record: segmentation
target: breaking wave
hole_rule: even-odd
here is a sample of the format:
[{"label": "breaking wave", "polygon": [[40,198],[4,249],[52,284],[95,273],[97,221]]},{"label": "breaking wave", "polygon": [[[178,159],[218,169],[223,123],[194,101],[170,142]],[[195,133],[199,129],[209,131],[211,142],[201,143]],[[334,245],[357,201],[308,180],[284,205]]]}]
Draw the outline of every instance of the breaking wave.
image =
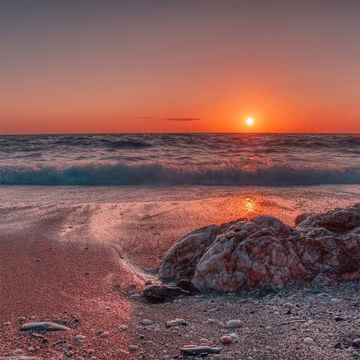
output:
[{"label": "breaking wave", "polygon": [[123,163],[100,165],[72,166],[64,168],[46,167],[0,167],[0,185],[226,185],[230,186],[243,185],[278,186],[333,184],[360,184],[360,168],[314,168],[281,166],[261,167],[249,170],[234,165],[214,166],[165,166],[161,164],[130,165]]}]

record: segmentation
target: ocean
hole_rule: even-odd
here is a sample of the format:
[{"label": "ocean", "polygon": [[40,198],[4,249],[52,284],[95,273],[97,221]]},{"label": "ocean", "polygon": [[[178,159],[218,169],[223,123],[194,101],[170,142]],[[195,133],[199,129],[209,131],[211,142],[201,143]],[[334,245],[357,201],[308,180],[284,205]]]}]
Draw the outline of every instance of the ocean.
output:
[{"label": "ocean", "polygon": [[[89,344],[97,336],[94,329],[106,329],[115,334],[119,324],[140,323],[133,315],[141,313],[136,306],[141,303],[127,297],[136,286],[138,293],[147,279],[158,282],[157,273],[164,255],[174,243],[190,232],[210,224],[220,224],[264,214],[273,216],[293,226],[297,216],[303,213],[316,213],[360,203],[360,135],[253,135],[223,134],[159,135],[147,134],[143,135],[62,135],[40,136],[0,136],[0,321],[5,324],[11,321],[11,327],[0,327],[2,344],[13,344],[10,350],[18,348],[19,317],[54,320],[79,325]],[[58,348],[48,347],[55,354],[44,357],[55,359],[59,353]]]},{"label": "ocean", "polygon": [[360,135],[312,134],[104,134],[100,135],[36,135],[0,136],[0,185],[158,185],[162,186],[185,185],[252,186],[292,186],[330,184],[360,184]]}]

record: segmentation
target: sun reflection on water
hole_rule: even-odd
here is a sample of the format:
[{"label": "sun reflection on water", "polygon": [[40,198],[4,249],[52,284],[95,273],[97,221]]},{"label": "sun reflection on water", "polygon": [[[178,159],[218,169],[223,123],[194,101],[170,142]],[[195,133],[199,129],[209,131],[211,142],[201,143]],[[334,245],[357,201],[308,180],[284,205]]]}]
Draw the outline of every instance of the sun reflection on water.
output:
[{"label": "sun reflection on water", "polygon": [[256,203],[254,199],[250,198],[246,198],[243,203],[243,209],[247,212],[255,212],[256,210]]}]

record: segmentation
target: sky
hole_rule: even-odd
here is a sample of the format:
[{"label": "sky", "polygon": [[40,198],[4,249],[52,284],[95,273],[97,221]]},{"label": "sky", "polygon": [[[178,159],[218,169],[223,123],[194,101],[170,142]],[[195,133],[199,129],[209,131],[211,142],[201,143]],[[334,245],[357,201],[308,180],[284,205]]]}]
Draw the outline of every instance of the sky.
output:
[{"label": "sky", "polygon": [[[223,0],[142,0],[121,1],[93,0],[50,0],[44,1],[22,0],[0,0],[0,134],[31,133],[217,132],[313,132],[360,133],[360,1],[334,0],[323,1]],[[245,126],[248,116],[254,119],[254,126]]]}]

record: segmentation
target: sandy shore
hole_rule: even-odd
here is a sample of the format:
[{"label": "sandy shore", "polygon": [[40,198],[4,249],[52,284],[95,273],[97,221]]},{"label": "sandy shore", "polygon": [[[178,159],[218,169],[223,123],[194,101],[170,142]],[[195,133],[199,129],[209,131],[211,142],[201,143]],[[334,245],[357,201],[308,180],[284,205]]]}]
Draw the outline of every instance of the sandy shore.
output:
[{"label": "sandy shore", "polygon": [[[0,354],[9,355],[19,348],[25,353],[39,355],[39,359],[63,359],[65,353],[72,354],[76,358],[96,356],[100,358],[120,358],[131,340],[131,333],[114,332],[119,325],[128,323],[132,315],[133,306],[126,296],[120,296],[112,290],[125,288],[130,284],[139,284],[138,280],[127,270],[110,247],[86,240],[73,242],[52,241],[50,230],[59,225],[63,219],[52,216],[39,226],[39,220],[36,226],[28,228],[25,235],[0,235],[1,310],[0,314],[1,328]],[[24,321],[52,321],[69,326],[72,330],[65,333],[50,333],[43,337],[35,337],[18,333],[19,327]],[[74,346],[73,337],[80,334],[86,337],[81,346]],[[96,334],[99,330],[109,331],[109,336],[103,339]],[[126,354],[125,358],[131,358]]]},{"label": "sandy shore", "polygon": [[[179,354],[178,348],[186,343],[197,342],[203,337],[216,345],[226,330],[221,324],[232,318],[239,318],[245,323],[239,330],[239,342],[231,345],[213,358],[234,359],[302,359],[303,350],[313,359],[341,359],[356,356],[350,350],[339,352],[333,346],[342,336],[355,337],[358,325],[355,303],[359,294],[351,285],[347,291],[336,285],[328,291],[329,297],[340,300],[317,306],[320,312],[310,316],[312,298],[320,299],[303,290],[287,295],[278,301],[278,295],[263,299],[251,298],[240,301],[235,297],[206,296],[184,299],[173,304],[155,305],[144,304],[131,297],[131,293],[140,291],[146,279],[154,279],[163,254],[179,237],[193,229],[211,223],[220,223],[261,213],[272,214],[291,224],[298,214],[311,209],[318,211],[338,206],[347,206],[359,199],[360,189],[356,187],[322,188],[308,188],[306,192],[300,189],[249,189],[242,191],[231,189],[211,189],[202,188],[162,189],[132,189],[60,188],[2,187],[1,192],[0,218],[0,357],[21,354],[43,359],[169,359]],[[296,319],[306,321],[322,319],[320,328],[328,328],[329,337],[323,341],[313,332],[309,336],[322,343],[315,353],[313,344],[303,346],[303,333],[285,326],[274,327],[278,333],[265,328],[274,323],[286,321],[293,318],[285,313],[286,302],[300,303],[301,312]],[[22,322],[29,321],[53,321],[67,325],[71,330],[65,332],[41,334],[37,336],[18,332]],[[164,328],[164,322],[180,316],[189,322],[189,326],[169,330]],[[344,329],[345,322],[325,322],[327,311],[334,313],[345,312],[350,325]],[[294,335],[288,343],[279,341],[292,330]],[[143,319],[152,320],[150,327],[140,325]],[[84,336],[79,345],[74,342],[76,335]],[[272,353],[266,346],[273,347]]]}]

